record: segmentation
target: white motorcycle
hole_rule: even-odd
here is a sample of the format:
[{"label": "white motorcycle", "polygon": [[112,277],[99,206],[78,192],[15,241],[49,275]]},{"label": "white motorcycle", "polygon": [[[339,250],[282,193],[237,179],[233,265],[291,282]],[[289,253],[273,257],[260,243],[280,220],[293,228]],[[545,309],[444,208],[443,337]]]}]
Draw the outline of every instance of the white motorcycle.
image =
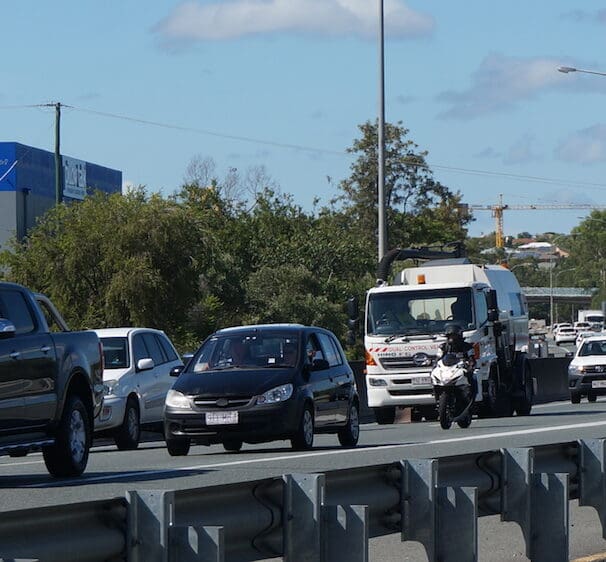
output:
[{"label": "white motorcycle", "polygon": [[454,353],[445,353],[431,372],[431,377],[434,393],[438,407],[438,412],[440,424],[443,429],[449,429],[454,422],[462,428],[467,428],[472,422],[472,407],[475,400],[475,394],[469,381],[468,374],[471,368],[468,361],[459,357]]}]

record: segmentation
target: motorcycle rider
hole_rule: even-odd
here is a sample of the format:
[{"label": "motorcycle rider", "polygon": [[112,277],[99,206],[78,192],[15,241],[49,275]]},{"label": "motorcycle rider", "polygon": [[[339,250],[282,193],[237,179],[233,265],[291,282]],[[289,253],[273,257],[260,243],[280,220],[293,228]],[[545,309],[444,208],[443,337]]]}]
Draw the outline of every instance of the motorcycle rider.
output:
[{"label": "motorcycle rider", "polygon": [[453,353],[459,358],[468,361],[469,367],[466,371],[466,375],[475,393],[475,382],[473,374],[476,364],[476,360],[473,346],[464,340],[461,325],[454,323],[450,323],[445,326],[445,333],[447,340],[441,345],[442,357],[447,353]]}]

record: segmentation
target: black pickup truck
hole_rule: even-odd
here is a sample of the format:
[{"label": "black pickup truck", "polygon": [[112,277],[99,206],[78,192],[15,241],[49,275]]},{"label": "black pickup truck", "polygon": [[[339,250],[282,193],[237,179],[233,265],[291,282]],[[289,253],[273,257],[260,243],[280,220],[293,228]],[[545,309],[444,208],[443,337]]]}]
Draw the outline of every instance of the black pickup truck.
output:
[{"label": "black pickup truck", "polygon": [[102,407],[103,387],[102,376],[103,368],[101,343],[93,331],[71,332],[49,299],[18,284],[0,282],[0,454],[22,456],[34,450],[41,450],[49,473],[56,477],[80,476],[86,467],[92,440],[93,422]]}]

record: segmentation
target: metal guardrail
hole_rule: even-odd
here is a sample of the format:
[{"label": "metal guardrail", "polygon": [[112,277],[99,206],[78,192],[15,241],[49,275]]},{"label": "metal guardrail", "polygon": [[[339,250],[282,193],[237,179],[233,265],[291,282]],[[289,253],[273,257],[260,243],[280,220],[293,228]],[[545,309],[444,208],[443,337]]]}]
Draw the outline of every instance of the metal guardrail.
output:
[{"label": "metal guardrail", "polygon": [[526,554],[532,561],[568,561],[568,528],[569,498],[596,509],[606,533],[606,438],[526,448],[515,448],[434,459],[408,459],[400,462],[314,474],[294,474],[234,484],[179,491],[140,491],[127,493],[125,498],[3,513],[0,517],[0,556],[4,560],[24,559],[51,562],[125,561],[132,562],[249,561],[280,557],[287,562],[368,562],[368,538],[400,532],[403,541],[419,541],[425,548],[429,561],[477,561],[478,517],[501,513],[501,520],[519,523],[526,543]]}]

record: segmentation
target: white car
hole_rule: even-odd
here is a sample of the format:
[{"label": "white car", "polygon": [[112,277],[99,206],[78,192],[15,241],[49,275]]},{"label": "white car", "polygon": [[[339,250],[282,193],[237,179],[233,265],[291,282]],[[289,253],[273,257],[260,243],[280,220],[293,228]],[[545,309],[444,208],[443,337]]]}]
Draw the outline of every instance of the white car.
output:
[{"label": "white car", "polygon": [[582,331],[587,331],[591,330],[591,324],[588,322],[583,321],[579,321],[574,323],[574,328],[577,333],[581,332]]},{"label": "white car", "polygon": [[596,332],[592,331],[580,331],[577,335],[575,342],[576,347],[578,348],[582,343],[585,338],[591,337],[596,335]]},{"label": "white car", "polygon": [[554,337],[555,342],[558,346],[562,343],[575,343],[576,337],[576,332],[572,326],[561,326],[557,331]]},{"label": "white car", "polygon": [[598,395],[606,395],[606,335],[603,334],[585,338],[568,367],[568,377],[571,403],[578,404],[583,396],[587,396],[589,402],[594,402]]},{"label": "white car", "polygon": [[103,345],[104,365],[104,398],[102,411],[95,421],[95,434],[100,435],[109,435],[113,437],[118,448],[122,450],[137,449],[142,427],[161,431],[163,422],[163,409],[166,395],[175,381],[170,375],[172,368],[184,366],[172,343],[163,331],[147,328],[124,327],[95,330]]}]

